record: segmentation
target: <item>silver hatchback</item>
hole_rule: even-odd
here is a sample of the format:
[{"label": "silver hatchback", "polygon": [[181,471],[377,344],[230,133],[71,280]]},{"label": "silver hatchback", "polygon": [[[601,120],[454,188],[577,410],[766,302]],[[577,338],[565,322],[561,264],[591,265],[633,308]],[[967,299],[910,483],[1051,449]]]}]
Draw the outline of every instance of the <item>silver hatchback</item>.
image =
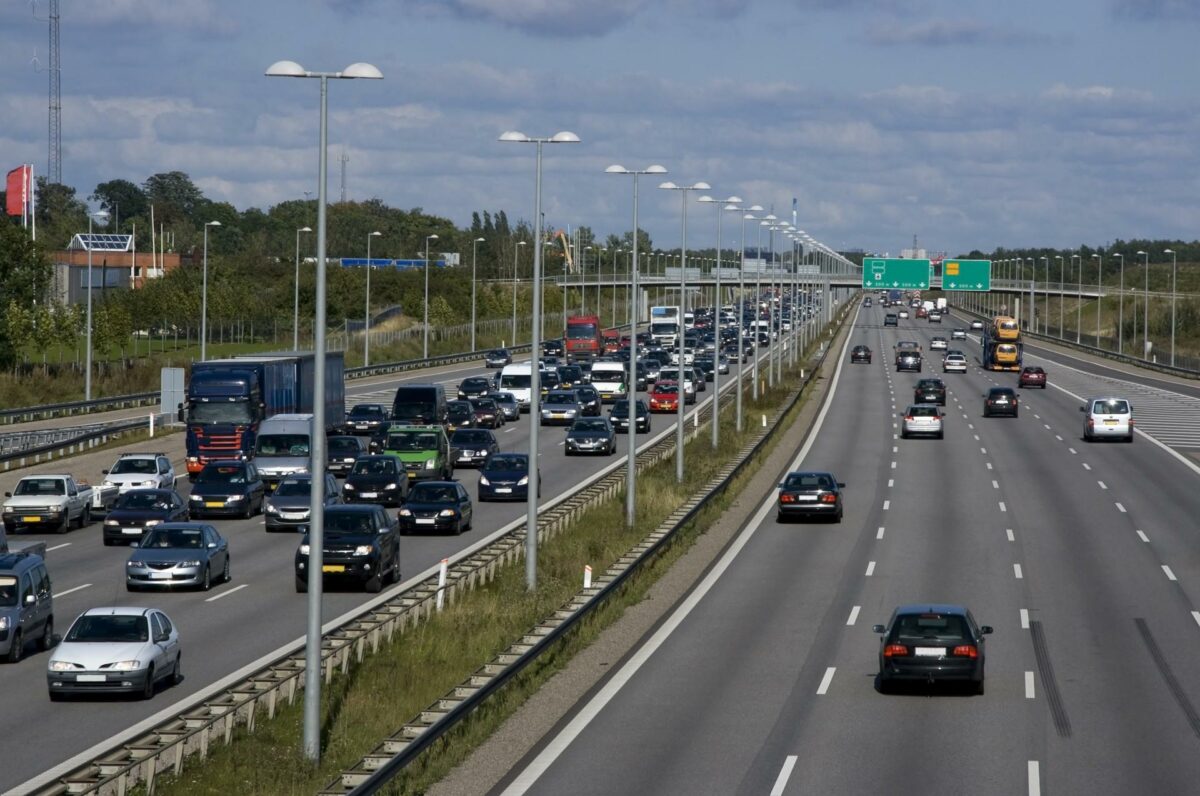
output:
[{"label": "silver hatchback", "polygon": [[944,414],[938,405],[931,404],[913,404],[907,408],[904,415],[901,436],[906,439],[913,436],[932,436],[942,440],[944,434]]}]

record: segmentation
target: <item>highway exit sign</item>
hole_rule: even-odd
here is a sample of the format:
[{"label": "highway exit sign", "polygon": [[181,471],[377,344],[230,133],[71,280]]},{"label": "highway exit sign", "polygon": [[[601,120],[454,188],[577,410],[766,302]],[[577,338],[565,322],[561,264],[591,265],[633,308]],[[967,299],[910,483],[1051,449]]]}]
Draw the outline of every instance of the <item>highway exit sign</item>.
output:
[{"label": "highway exit sign", "polygon": [[991,265],[991,260],[948,260],[943,260],[942,269],[942,289],[958,291],[990,291]]},{"label": "highway exit sign", "polygon": [[872,258],[868,257],[863,260],[863,287],[867,289],[877,289],[924,290],[929,289],[931,278],[931,265],[929,259]]}]

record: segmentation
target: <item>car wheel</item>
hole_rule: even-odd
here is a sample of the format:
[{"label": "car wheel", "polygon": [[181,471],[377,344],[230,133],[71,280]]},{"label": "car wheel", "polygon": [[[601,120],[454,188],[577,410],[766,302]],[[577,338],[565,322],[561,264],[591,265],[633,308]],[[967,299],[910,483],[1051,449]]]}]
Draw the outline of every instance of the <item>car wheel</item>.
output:
[{"label": "car wheel", "polygon": [[1132,443],[1134,440],[1134,434],[1131,432],[1124,440],[1124,442],[1128,443]]},{"label": "car wheel", "polygon": [[231,582],[231,563],[229,555],[227,554],[224,564],[222,578],[222,582],[227,583]]},{"label": "car wheel", "polygon": [[973,690],[976,696],[983,696],[985,693],[985,681],[981,679],[973,684]]},{"label": "car wheel", "polygon": [[299,576],[295,576],[295,591],[298,593],[307,593],[308,589],[308,586],[306,578]]},{"label": "car wheel", "polygon": [[70,530],[71,522],[68,512],[68,514],[55,529],[56,534],[66,534]]},{"label": "car wheel", "polygon": [[15,629],[9,651],[5,658],[6,662],[12,664],[18,663],[23,655],[24,639],[20,629]]},{"label": "car wheel", "polygon": [[90,506],[85,506],[81,513],[78,521],[79,523],[78,527],[82,529],[91,523],[90,510]]},{"label": "car wheel", "polygon": [[1015,418],[1019,416],[1019,410],[1014,410],[1013,413],[1013,417]]},{"label": "car wheel", "polygon": [[365,591],[371,593],[379,593],[382,589],[382,575],[377,574],[365,582],[364,586]]},{"label": "car wheel", "polygon": [[115,541],[111,539],[107,538],[102,539],[103,546],[115,546]]},{"label": "car wheel", "polygon": [[200,590],[208,592],[211,588],[211,573],[210,568],[207,564],[204,570],[202,582],[201,581]]},{"label": "car wheel", "polygon": [[54,640],[54,626],[53,617],[49,617],[44,625],[42,635],[38,642],[38,646],[41,651],[47,651],[53,646]]},{"label": "car wheel", "polygon": [[253,516],[254,512],[254,505],[252,501],[248,501],[246,506],[241,515],[241,519],[249,519]]},{"label": "car wheel", "polygon": [[877,689],[880,694],[889,694],[892,690],[892,684],[890,680],[880,675],[877,680]]},{"label": "car wheel", "polygon": [[155,690],[155,675],[153,665],[151,665],[148,671],[144,687],[139,696],[143,700],[150,700],[154,696]]},{"label": "car wheel", "polygon": [[908,430],[902,429],[901,432],[901,438],[904,439],[908,439],[909,435],[907,431]]},{"label": "car wheel", "polygon": [[944,432],[938,432],[937,437],[938,440],[944,439]]}]

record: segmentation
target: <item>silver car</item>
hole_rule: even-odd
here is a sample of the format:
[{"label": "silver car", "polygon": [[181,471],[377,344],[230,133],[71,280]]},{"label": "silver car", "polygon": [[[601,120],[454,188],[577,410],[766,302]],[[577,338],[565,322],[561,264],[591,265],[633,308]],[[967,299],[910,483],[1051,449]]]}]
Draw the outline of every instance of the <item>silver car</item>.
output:
[{"label": "silver car", "polygon": [[105,607],[90,609],[77,618],[52,653],[47,668],[49,699],[56,701],[71,693],[134,693],[145,699],[153,698],[157,682],[165,680],[175,684],[181,681],[181,648],[179,632],[166,614],[156,608],[134,607]]},{"label": "silver car", "polygon": [[944,435],[943,422],[944,412],[935,404],[912,404],[906,410],[904,416],[901,436],[906,439],[913,436],[933,436],[941,440]]},{"label": "silver car", "polygon": [[207,591],[214,582],[228,582],[231,578],[229,544],[212,525],[190,522],[186,523],[164,523],[148,531],[139,543],[126,564],[126,586],[128,591],[137,591],[146,588],[169,588],[179,586],[197,587]]},{"label": "silver car", "polygon": [[949,353],[943,359],[943,373],[954,372],[967,373],[967,359],[962,353]]},{"label": "silver car", "polygon": [[1085,406],[1079,408],[1085,414],[1084,439],[1089,442],[1098,439],[1120,439],[1126,442],[1132,442],[1134,437],[1134,422],[1131,403],[1126,399],[1118,397],[1103,397],[1089,400]]},{"label": "silver car", "polygon": [[[264,506],[265,528],[267,532],[282,531],[307,532],[310,513],[311,476],[308,472],[286,476],[275,490],[266,500]],[[343,502],[341,491],[333,475],[327,472],[324,476],[324,506],[335,505]]]}]

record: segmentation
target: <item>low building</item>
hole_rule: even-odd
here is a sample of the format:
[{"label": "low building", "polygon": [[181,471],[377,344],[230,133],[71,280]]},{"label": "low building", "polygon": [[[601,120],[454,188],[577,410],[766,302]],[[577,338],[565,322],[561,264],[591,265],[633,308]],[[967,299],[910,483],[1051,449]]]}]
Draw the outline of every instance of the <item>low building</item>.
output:
[{"label": "low building", "polygon": [[161,277],[180,266],[181,260],[179,253],[169,252],[156,255],[152,252],[135,252],[132,234],[82,233],[74,236],[67,249],[48,253],[53,263],[53,282],[51,299],[64,304],[86,303],[89,282],[88,275],[89,251],[91,256],[91,289],[100,291],[139,288],[148,280]]}]

